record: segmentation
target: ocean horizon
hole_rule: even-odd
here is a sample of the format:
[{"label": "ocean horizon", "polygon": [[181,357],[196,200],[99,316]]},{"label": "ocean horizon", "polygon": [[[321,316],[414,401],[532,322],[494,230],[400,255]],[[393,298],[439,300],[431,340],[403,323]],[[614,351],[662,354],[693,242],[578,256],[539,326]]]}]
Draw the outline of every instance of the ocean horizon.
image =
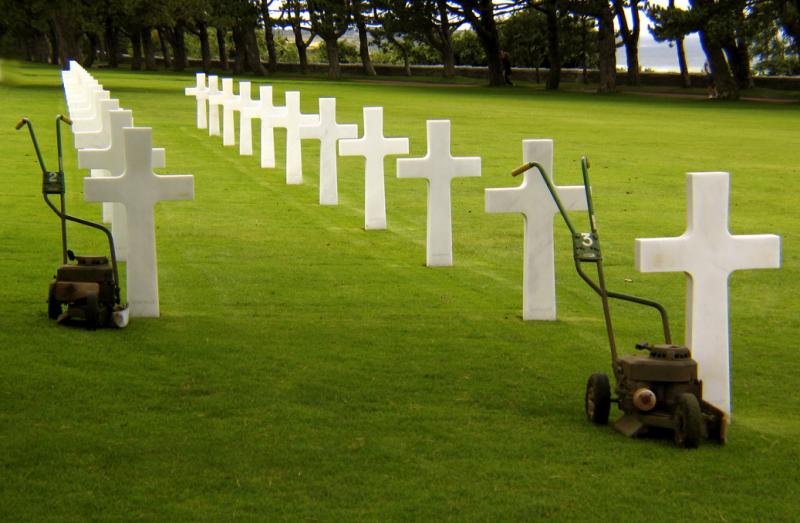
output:
[{"label": "ocean horizon", "polygon": [[[678,56],[676,48],[670,46],[669,42],[656,42],[646,30],[641,33],[639,44],[639,60],[641,71],[649,70],[657,72],[679,72]],[[687,36],[684,41],[684,46],[688,68],[690,72],[702,72],[706,59],[697,34],[693,33]],[[626,67],[627,63],[624,46],[618,48],[616,56],[618,67]]]}]

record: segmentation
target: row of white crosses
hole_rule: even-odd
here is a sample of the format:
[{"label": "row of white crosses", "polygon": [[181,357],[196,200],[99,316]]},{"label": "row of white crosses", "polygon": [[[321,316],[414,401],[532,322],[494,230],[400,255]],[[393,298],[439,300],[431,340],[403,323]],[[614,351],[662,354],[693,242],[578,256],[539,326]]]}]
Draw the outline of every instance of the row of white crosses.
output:
[{"label": "row of white crosses", "polygon": [[[773,235],[731,236],[727,228],[729,177],[727,173],[691,173],[689,177],[689,228],[681,238],[637,240],[637,269],[643,272],[684,271],[689,277],[686,337],[700,368],[700,375],[704,382],[705,399],[731,415],[730,387],[727,278],[733,270],[752,268],[777,268],[780,264],[780,237]],[[271,87],[262,87],[260,102],[249,100],[249,82],[240,82],[240,97],[243,114],[242,125],[250,127],[249,119],[260,118],[262,123],[262,167],[274,167],[273,127],[287,128],[287,183],[301,183],[300,138],[321,139],[320,170],[320,204],[337,204],[335,143],[339,139],[339,154],[365,156],[365,229],[386,229],[383,162],[384,156],[408,154],[408,138],[383,138],[382,107],[364,107],[364,136],[356,140],[356,126],[339,125],[335,120],[335,99],[320,99],[320,116],[300,114],[298,92],[286,92],[286,108],[272,106]],[[557,208],[538,171],[528,170],[519,187],[486,189],[486,213],[521,213],[524,219],[523,320],[556,320],[556,303],[553,229]],[[425,178],[428,184],[427,266],[449,266],[453,264],[450,187],[453,177],[481,175],[481,159],[477,157],[455,158],[450,153],[450,121],[427,121],[427,155],[422,158],[399,158],[396,165],[398,178]],[[523,140],[523,162],[540,162],[553,182],[553,140]],[[555,186],[566,210],[586,210],[586,194],[583,186]],[[197,87],[186,89],[186,94],[197,96],[199,128],[205,123],[204,93],[215,91],[216,77],[209,77],[209,86],[205,87],[205,75],[197,74]],[[219,104],[235,104],[231,81],[223,83],[223,93],[215,95]],[[233,118],[223,121],[223,136],[229,137],[225,144],[233,145]],[[209,134],[220,134],[212,132],[214,114],[210,112]],[[242,141],[251,139],[243,127],[240,136]],[[243,144],[240,151],[253,149]]]},{"label": "row of white crosses", "polygon": [[194,198],[194,183],[192,175],[156,175],[152,168],[165,167],[165,150],[152,148],[152,128],[133,127],[132,111],[120,109],[118,100],[110,98],[110,94],[78,62],[71,62],[69,70],[61,73],[78,157],[78,167],[91,169],[92,176],[84,179],[84,194],[87,201],[104,202],[104,221],[110,223],[118,261],[126,261],[126,296],[131,317],[159,317],[158,281],[154,215],[155,204],[162,200],[189,200]]},{"label": "row of white crosses", "polygon": [[[300,92],[287,90],[283,107],[273,105],[271,86],[261,86],[259,100],[252,100],[250,82],[239,82],[239,94],[234,94],[233,78],[222,78],[222,90],[218,89],[219,77],[197,73],[195,87],[185,88],[185,94],[197,98],[197,128],[207,128],[210,135],[222,135],[224,146],[235,146],[234,111],[240,111],[240,154],[252,154],[252,119],[261,120],[261,166],[267,168],[275,167],[274,128],[286,129],[286,184],[302,184],[302,139],[316,139],[320,141],[320,164],[319,203],[323,205],[338,205],[337,153],[343,156],[363,156],[365,160],[365,230],[387,229],[384,175],[384,157],[392,155],[407,155],[409,150],[408,137],[388,138],[383,135],[383,107],[363,107],[364,133],[359,139],[357,125],[336,123],[336,100],[332,98],[319,98],[319,114],[302,114],[300,108]],[[453,178],[463,176],[481,176],[480,158],[455,158],[450,155],[450,121],[428,121],[428,153],[421,159],[397,159],[397,177],[402,178],[424,178],[428,183],[429,195],[428,200],[427,265],[432,266],[452,266],[452,240],[450,183]],[[223,111],[222,132],[219,127],[219,106]]]}]

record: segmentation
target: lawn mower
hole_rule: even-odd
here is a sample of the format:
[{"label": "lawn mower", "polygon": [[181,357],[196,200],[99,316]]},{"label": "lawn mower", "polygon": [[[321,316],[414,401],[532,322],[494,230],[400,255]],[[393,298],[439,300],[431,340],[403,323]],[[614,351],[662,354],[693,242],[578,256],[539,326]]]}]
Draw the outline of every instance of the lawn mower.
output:
[{"label": "lawn mower", "polygon": [[[599,425],[605,425],[608,421],[611,403],[616,403],[624,414],[615,424],[615,429],[630,437],[643,436],[649,433],[671,431],[678,447],[695,448],[704,437],[724,444],[726,438],[727,420],[723,412],[702,399],[702,382],[698,379],[697,362],[693,359],[689,348],[672,344],[667,312],[658,302],[606,290],[602,256],[593,208],[588,173],[588,160],[584,157],[581,162],[589,217],[590,232],[577,232],[570,220],[545,169],[537,162],[530,162],[514,170],[512,175],[516,176],[535,167],[542,177],[559,211],[572,235],[573,255],[577,273],[601,298],[604,317],[610,348],[613,372],[616,383],[616,397],[612,398],[608,375],[604,373],[593,373],[588,380],[585,395],[585,411],[589,420]],[[627,301],[656,309],[660,314],[665,341],[661,344],[638,343],[635,347],[648,355],[618,355],[608,298]],[[584,263],[595,264],[597,272],[597,282],[593,281],[581,268]]]},{"label": "lawn mower", "polygon": [[[65,180],[63,168],[61,133],[61,122],[71,124],[70,119],[59,114],[56,118],[56,128],[58,159],[58,172],[50,172],[46,169],[32,125],[28,118],[23,118],[16,126],[17,131],[27,124],[42,173],[42,191],[45,202],[61,220],[62,265],[58,269],[54,281],[49,285],[48,304],[48,317],[60,323],[81,323],[90,330],[106,326],[125,327],[128,321],[128,309],[120,304],[120,292],[117,262],[112,234],[107,228],[99,224],[68,215],[65,208]],[[100,230],[108,237],[111,262],[107,256],[77,256],[67,248],[67,220]],[[57,208],[48,198],[56,193],[60,199],[60,204]]]}]

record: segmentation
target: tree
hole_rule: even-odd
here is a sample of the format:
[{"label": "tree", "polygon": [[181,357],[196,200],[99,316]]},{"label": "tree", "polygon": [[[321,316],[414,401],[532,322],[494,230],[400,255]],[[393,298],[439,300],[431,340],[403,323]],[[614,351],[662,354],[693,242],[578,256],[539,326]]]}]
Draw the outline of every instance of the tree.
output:
[{"label": "tree", "polygon": [[757,3],[753,7],[749,21],[749,28],[752,36],[749,40],[749,51],[754,60],[754,69],[758,75],[800,75],[800,38],[792,35],[792,24],[791,13],[788,18],[788,25],[786,11],[789,7],[789,2],[776,0]]},{"label": "tree", "polygon": [[281,16],[285,24],[288,24],[291,28],[294,36],[294,40],[298,53],[298,58],[302,75],[306,74],[308,61],[307,54],[308,47],[316,35],[311,26],[306,22],[307,6],[305,0],[285,0],[283,4]]},{"label": "tree", "polygon": [[464,20],[449,8],[447,0],[371,0],[377,12],[375,24],[376,28],[372,30],[373,34],[379,33],[388,39],[388,33],[395,35],[392,45],[407,57],[415,46],[415,42],[424,42],[438,52],[443,69],[443,77],[455,77],[455,58],[452,39],[455,31],[463,24]]},{"label": "tree", "polygon": [[[738,99],[740,85],[749,83],[749,57],[745,59],[747,46],[743,44],[744,0],[692,0],[687,10],[674,7],[649,6],[648,13],[654,24],[651,31],[657,40],[673,40],[694,32],[698,32],[718,97],[724,99]],[[731,64],[736,66],[738,81],[734,79]],[[741,31],[737,38],[736,31]]]},{"label": "tree", "polygon": [[410,27],[409,19],[404,11],[387,8],[384,1],[382,4],[383,9],[376,16],[376,23],[370,31],[375,41],[381,49],[391,54],[393,51],[399,54],[404,66],[404,71],[406,76],[412,76],[410,65],[411,59],[411,53],[416,43],[409,35]]},{"label": "tree", "polygon": [[479,38],[474,31],[468,30],[463,30],[456,33],[453,37],[453,49],[455,58],[455,62],[459,65],[476,66],[486,66],[488,62],[486,53]]},{"label": "tree", "polygon": [[514,6],[510,4],[496,4],[491,0],[461,0],[449,4],[452,11],[463,17],[470,24],[480,40],[485,53],[488,67],[489,85],[498,86],[505,85],[503,70],[500,53],[500,42],[495,18],[496,14],[502,14],[507,12]]},{"label": "tree", "polygon": [[560,46],[560,33],[559,20],[565,14],[558,0],[543,0],[529,3],[530,7],[542,13],[545,17],[546,22],[547,56],[549,69],[546,85],[546,90],[556,90],[559,88],[562,64],[562,60]]},{"label": "tree", "polygon": [[599,80],[598,93],[609,93],[616,90],[616,46],[614,24],[614,12],[608,0],[578,0],[569,4],[571,12],[581,15],[593,16],[597,21],[598,70]]},{"label": "tree", "polygon": [[328,62],[328,78],[333,79],[339,79],[341,75],[338,40],[348,29],[351,19],[351,12],[348,0],[308,0],[307,5],[310,22],[314,32],[322,38],[326,46]]},{"label": "tree", "polygon": [[[640,33],[640,0],[612,0],[615,15],[616,15],[619,27],[619,33],[625,46],[627,69],[627,83],[630,85],[640,85],[640,71],[638,53],[638,45]],[[632,23],[629,27],[626,14],[626,6],[629,10],[631,15]]]},{"label": "tree", "polygon": [[259,0],[259,4],[261,15],[261,24],[262,22],[264,27],[265,43],[267,48],[268,60],[268,69],[270,73],[274,73],[277,69],[278,58],[277,54],[273,29],[275,22],[272,17],[270,8],[273,3],[274,5],[274,0]]},{"label": "tree", "polygon": [[25,2],[21,2],[14,0],[0,0],[0,9],[3,14],[0,23],[2,36],[0,42],[12,48],[17,47],[28,60],[45,62],[50,61],[54,64],[58,63],[58,56],[57,41],[53,33],[52,24],[47,13],[48,2],[41,0],[32,0]]},{"label": "tree", "polygon": [[369,40],[365,16],[365,12],[371,11],[371,7],[369,1],[359,0],[351,0],[352,12],[353,18],[355,22],[359,37],[359,53],[363,68],[364,73],[369,76],[375,76],[376,72],[371,62],[369,51]]}]

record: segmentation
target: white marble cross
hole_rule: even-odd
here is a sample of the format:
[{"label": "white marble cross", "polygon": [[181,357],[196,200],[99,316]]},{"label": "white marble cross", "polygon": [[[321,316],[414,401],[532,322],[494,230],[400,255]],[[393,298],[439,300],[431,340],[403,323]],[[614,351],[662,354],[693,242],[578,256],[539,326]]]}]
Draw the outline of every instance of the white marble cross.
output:
[{"label": "white marble cross", "polygon": [[67,100],[68,110],[73,123],[77,120],[93,118],[97,103],[101,100],[110,99],[110,92],[103,89],[102,85],[98,85],[89,86],[84,89],[79,89],[67,95]]},{"label": "white marble cross", "polygon": [[94,122],[94,127],[81,131],[77,131],[73,132],[74,138],[74,144],[76,149],[91,148],[106,148],[110,140],[109,123],[109,112],[119,109],[119,100],[115,99],[107,99],[98,102],[97,113],[97,118]]},{"label": "white marble cross", "polygon": [[358,134],[358,126],[354,124],[337,124],[336,119],[336,98],[319,98],[319,117],[316,122],[301,125],[299,130],[301,138],[320,140],[320,165],[319,204],[324,205],[338,205],[337,145],[338,139],[355,138]]},{"label": "white marble cross", "polygon": [[93,78],[89,77],[79,77],[73,76],[71,81],[64,83],[65,96],[70,116],[76,113],[77,109],[81,107],[85,108],[93,97],[96,90],[103,91],[102,85]]},{"label": "white marble cross", "polygon": [[159,317],[158,285],[154,212],[155,204],[162,200],[190,200],[194,198],[194,180],[192,175],[156,175],[152,170],[152,128],[123,128],[125,150],[125,171],[121,176],[100,178],[84,178],[84,193],[87,201],[112,201],[124,204],[127,212],[129,249],[126,269],[127,295],[131,317]]},{"label": "white marble cross", "polygon": [[[98,169],[102,169],[106,176],[120,176],[124,174],[125,168],[125,146],[123,130],[124,128],[133,126],[132,112],[128,110],[116,110],[109,112],[109,142],[105,148],[83,149],[78,151],[77,156],[78,167],[90,169],[93,177]],[[128,254],[127,218],[125,208],[122,203],[103,202],[104,214],[109,211],[111,226],[117,257],[120,261],[126,261]],[[152,167],[161,168],[165,167],[165,149],[155,147],[152,151]]]},{"label": "white marble cross", "polygon": [[[259,100],[246,105],[243,108],[241,114],[242,122],[246,119],[260,119],[260,160],[262,168],[275,168],[274,136],[274,123],[273,118],[281,116],[285,116],[285,107],[280,107],[273,106],[272,97],[272,86],[260,86],[259,91]],[[244,144],[244,138],[240,141]]]},{"label": "white marble cross", "polygon": [[285,91],[286,106],[282,114],[276,115],[271,118],[272,127],[281,127],[286,129],[286,184],[302,184],[302,159],[301,142],[299,129],[301,125],[313,124],[317,121],[318,115],[300,113],[300,91]]},{"label": "white marble cross", "polygon": [[206,84],[206,77],[205,73],[196,73],[196,87],[185,87],[185,96],[195,96],[197,108],[196,111],[197,129],[206,129],[208,125],[207,118],[207,102],[209,90]]},{"label": "white marble cross", "polygon": [[428,186],[426,260],[427,266],[451,266],[453,262],[452,254],[451,183],[452,179],[458,177],[475,177],[481,175],[481,157],[453,157],[450,152],[451,132],[450,120],[427,120],[427,155],[422,158],[397,158],[397,178],[426,178]]},{"label": "white marble cross", "polygon": [[730,384],[728,298],[728,278],[735,270],[780,267],[781,251],[781,238],[776,235],[731,235],[728,229],[729,212],[729,174],[725,172],[688,173],[688,224],[686,232],[679,237],[642,239],[636,239],[636,268],[642,272],[684,272],[688,277],[686,321],[686,340],[694,358],[698,363],[698,370],[703,383],[703,395],[705,400],[730,414],[731,410]]},{"label": "white marble cross", "polygon": [[216,97],[220,95],[218,79],[218,76],[214,75],[208,75],[208,91],[207,95],[208,105],[208,128],[209,136],[220,136],[219,111],[219,104],[212,103],[212,100]]},{"label": "white marble cross", "polygon": [[339,154],[343,156],[365,156],[365,229],[387,229],[385,194],[384,169],[384,158],[389,155],[406,155],[409,151],[409,141],[408,137],[386,138],[383,134],[383,107],[363,107],[364,132],[362,137],[355,139],[344,139],[339,142]]},{"label": "white marble cross", "polygon": [[[120,108],[118,99],[111,99],[105,98],[96,102],[95,117],[84,122],[84,131],[75,131],[73,121],[73,133],[74,145],[76,149],[93,148],[102,148],[107,147],[111,137],[109,127],[109,113]],[[102,208],[102,219],[104,223],[112,223],[113,217],[112,207],[110,203],[103,203]],[[108,171],[104,169],[91,169],[91,177],[108,176]]]},{"label": "white marble cross", "polygon": [[[538,170],[534,168],[525,172],[522,184],[518,187],[486,189],[486,213],[502,213],[515,212],[522,213],[524,220],[523,304],[523,320],[555,320],[557,316],[555,282],[554,217],[559,211]],[[553,180],[553,140],[546,139],[523,140],[523,163],[536,162],[544,166],[548,176]],[[586,195],[583,186],[555,186],[558,194],[566,210],[587,210]]]},{"label": "white marble cross", "polygon": [[239,155],[253,155],[252,142],[252,120],[255,116],[255,110],[260,106],[259,102],[251,99],[251,82],[247,81],[239,81],[239,100],[236,108],[240,113],[240,136]]},{"label": "white marble cross", "polygon": [[[98,130],[102,123],[100,109],[102,102],[110,99],[110,95],[108,91],[98,90],[93,93],[93,98],[89,105],[84,109],[80,109],[75,111],[78,116],[71,118],[73,122],[71,126],[73,133],[92,131]],[[114,100],[116,101],[118,108],[118,100]]]},{"label": "white marble cross", "polygon": [[237,108],[241,96],[233,94],[233,78],[223,78],[222,83],[222,92],[218,96],[214,98],[215,103],[222,105],[223,109],[222,130],[223,146],[232,146],[236,144],[235,135],[235,123],[234,112]]}]

